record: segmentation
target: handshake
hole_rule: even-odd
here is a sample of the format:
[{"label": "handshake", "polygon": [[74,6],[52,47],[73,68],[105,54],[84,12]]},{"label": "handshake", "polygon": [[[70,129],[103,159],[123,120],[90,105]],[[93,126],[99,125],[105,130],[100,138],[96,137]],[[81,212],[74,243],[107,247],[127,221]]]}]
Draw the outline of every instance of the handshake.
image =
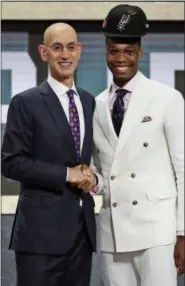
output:
[{"label": "handshake", "polygon": [[70,182],[73,186],[77,187],[85,192],[88,192],[93,190],[93,189],[97,184],[97,180],[95,175],[91,169],[87,165],[83,164],[84,165],[79,165],[75,167],[71,168],[68,168],[68,182]]}]

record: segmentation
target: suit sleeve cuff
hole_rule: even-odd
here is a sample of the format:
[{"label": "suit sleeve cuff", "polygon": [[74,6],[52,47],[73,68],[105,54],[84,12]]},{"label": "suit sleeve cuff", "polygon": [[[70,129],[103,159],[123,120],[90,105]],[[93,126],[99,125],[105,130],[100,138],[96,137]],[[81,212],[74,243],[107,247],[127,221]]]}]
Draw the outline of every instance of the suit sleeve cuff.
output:
[{"label": "suit sleeve cuff", "polygon": [[96,185],[94,187],[90,192],[92,195],[97,193],[99,190],[99,182],[98,177],[94,172],[93,174],[94,176],[96,181]]},{"label": "suit sleeve cuff", "polygon": [[185,236],[185,232],[183,231],[177,231],[176,235],[177,233],[177,236]]}]

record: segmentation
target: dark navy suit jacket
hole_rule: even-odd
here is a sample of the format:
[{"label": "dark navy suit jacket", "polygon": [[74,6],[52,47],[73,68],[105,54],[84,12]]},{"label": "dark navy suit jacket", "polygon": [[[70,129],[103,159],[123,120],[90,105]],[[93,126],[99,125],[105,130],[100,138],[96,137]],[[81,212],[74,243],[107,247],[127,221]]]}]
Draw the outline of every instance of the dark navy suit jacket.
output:
[{"label": "dark navy suit jacket", "polygon": [[[46,81],[39,86],[23,92],[13,97],[9,107],[7,123],[2,148],[2,174],[6,177],[21,182],[20,194],[12,231],[10,244],[10,248],[19,251],[41,254],[61,255],[66,253],[72,246],[80,228],[80,216],[83,211],[89,235],[94,251],[96,248],[96,236],[95,227],[94,204],[92,196],[72,186],[66,182],[67,167],[73,167],[79,164],[90,164],[92,147],[92,120],[95,104],[94,98],[89,93],[77,88],[80,97],[84,112],[85,126],[85,134],[80,163],[77,160],[74,142],[69,124],[64,111],[57,96]],[[79,204],[80,197],[84,203],[82,209]]]}]

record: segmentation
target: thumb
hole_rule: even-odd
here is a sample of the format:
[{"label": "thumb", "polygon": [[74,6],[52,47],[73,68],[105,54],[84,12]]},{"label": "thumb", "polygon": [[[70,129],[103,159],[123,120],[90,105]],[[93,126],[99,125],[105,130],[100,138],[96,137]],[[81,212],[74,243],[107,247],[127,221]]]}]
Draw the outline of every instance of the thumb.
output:
[{"label": "thumb", "polygon": [[175,265],[177,269],[178,270],[181,266],[181,262],[180,257],[178,253],[175,253],[174,255]]}]

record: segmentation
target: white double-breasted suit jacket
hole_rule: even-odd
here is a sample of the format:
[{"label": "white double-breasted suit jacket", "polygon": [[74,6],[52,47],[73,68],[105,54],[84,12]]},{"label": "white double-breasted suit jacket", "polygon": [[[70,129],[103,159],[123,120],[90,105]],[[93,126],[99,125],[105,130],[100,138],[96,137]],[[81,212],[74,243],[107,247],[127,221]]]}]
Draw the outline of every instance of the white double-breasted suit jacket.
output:
[{"label": "white double-breasted suit jacket", "polygon": [[156,246],[174,243],[176,239],[176,233],[184,234],[184,101],[181,93],[158,82],[146,78],[143,74],[139,73],[139,79],[133,92],[132,92],[129,104],[118,139],[113,126],[108,104],[109,88],[96,97],[96,108],[94,116],[94,148],[93,163],[96,167],[96,173],[99,179],[99,190],[103,190],[103,204],[101,208],[99,216],[98,237],[99,246],[102,251],[115,252],[125,252],[145,249]]}]

